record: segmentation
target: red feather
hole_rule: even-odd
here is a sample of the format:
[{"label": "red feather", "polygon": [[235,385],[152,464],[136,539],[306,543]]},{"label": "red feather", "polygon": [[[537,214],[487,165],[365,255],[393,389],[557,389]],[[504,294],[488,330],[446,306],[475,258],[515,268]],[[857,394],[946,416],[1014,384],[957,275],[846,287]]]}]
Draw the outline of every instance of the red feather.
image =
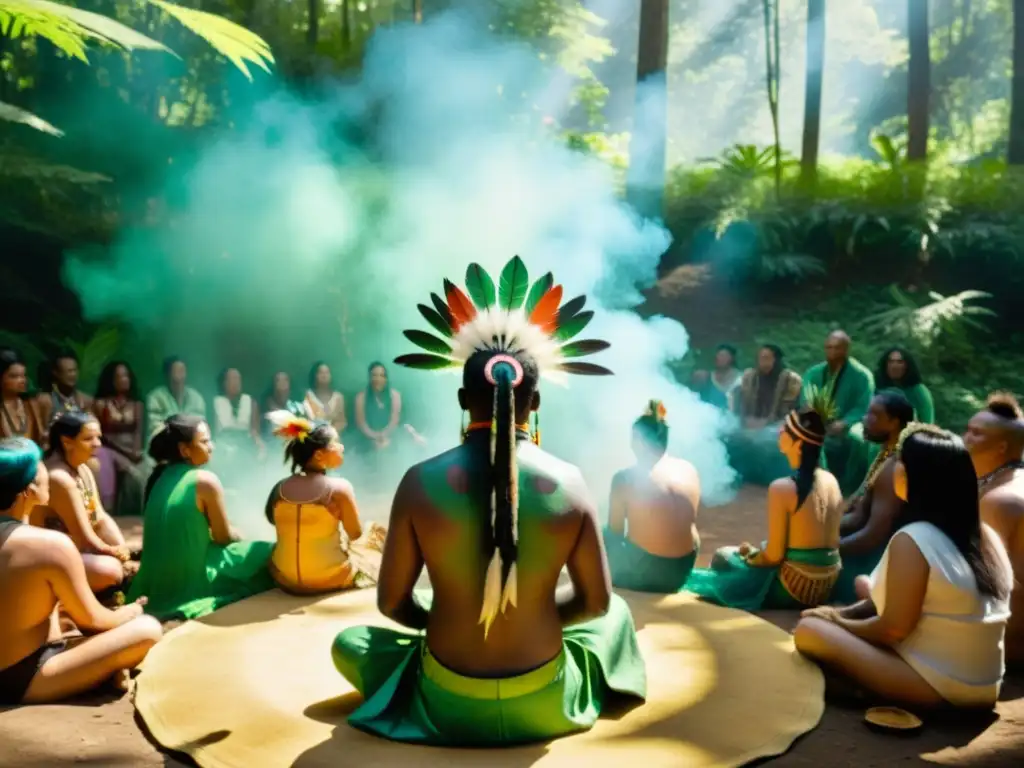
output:
[{"label": "red feather", "polygon": [[538,302],[529,317],[529,321],[546,333],[551,334],[557,329],[558,310],[563,294],[563,289],[561,285],[556,285],[547,291]]},{"label": "red feather", "polygon": [[445,280],[444,284],[445,294],[449,309],[455,323],[455,332],[464,325],[472,321],[477,316],[477,310],[475,306],[466,294],[452,282]]}]

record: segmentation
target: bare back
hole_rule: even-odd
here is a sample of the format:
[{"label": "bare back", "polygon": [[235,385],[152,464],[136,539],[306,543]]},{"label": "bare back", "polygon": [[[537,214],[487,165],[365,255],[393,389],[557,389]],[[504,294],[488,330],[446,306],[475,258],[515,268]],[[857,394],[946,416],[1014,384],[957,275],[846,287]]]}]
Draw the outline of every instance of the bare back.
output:
[{"label": "bare back", "polygon": [[1007,660],[1017,664],[1024,663],[1024,472],[1016,472],[1006,480],[986,491],[981,498],[980,510],[983,522],[991,526],[1001,539],[1008,553],[1014,576],[1014,587],[1011,597],[1011,615],[1007,628],[1005,643]]},{"label": "bare back", "polygon": [[639,547],[656,556],[672,558],[688,555],[699,543],[696,521],[700,500],[700,483],[697,471],[689,462],[664,455],[652,468],[635,467],[619,472],[612,481],[610,523],[615,530],[623,521],[627,525],[628,538]]},{"label": "bare back", "polygon": [[[469,676],[494,677],[516,674],[545,664],[562,650],[562,623],[554,596],[561,571],[567,564],[574,582],[579,568],[601,569],[599,576],[608,584],[607,567],[594,514],[578,469],[521,440],[517,447],[519,471],[519,536],[517,565],[518,603],[498,615],[485,641],[484,626],[479,623],[486,569],[492,556],[484,546],[486,512],[472,489],[481,464],[465,445],[434,458],[413,469],[410,517],[418,548],[435,594],[427,627],[427,645],[442,664]],[[572,560],[580,547],[597,554],[578,567]]]},{"label": "bare back", "polygon": [[[840,527],[843,511],[843,498],[838,482],[832,474],[819,468],[816,472],[814,486],[801,506],[791,514],[787,547],[802,549],[838,548],[840,539]],[[784,478],[781,482],[796,483],[788,478]]]},{"label": "bare back", "polygon": [[0,623],[0,669],[5,669],[24,658],[47,642],[60,636],[55,611],[57,598],[51,585],[49,569],[55,567],[47,551],[53,547],[53,539],[61,534],[25,525],[16,525],[0,535],[0,616],[4,617]]}]

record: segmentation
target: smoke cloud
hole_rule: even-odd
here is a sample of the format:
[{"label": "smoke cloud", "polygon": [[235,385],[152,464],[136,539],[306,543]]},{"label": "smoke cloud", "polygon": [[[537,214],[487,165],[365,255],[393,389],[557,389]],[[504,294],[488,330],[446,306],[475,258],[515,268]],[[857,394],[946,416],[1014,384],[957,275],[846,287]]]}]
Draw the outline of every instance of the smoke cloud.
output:
[{"label": "smoke cloud", "polygon": [[[261,98],[247,121],[212,143],[189,168],[174,169],[167,189],[185,190],[167,226],[126,232],[103,263],[70,257],[64,278],[80,295],[89,318],[126,322],[155,349],[188,357],[193,385],[201,387],[226,365],[242,369],[247,391],[259,396],[275,370],[288,370],[300,395],[312,360],[328,360],[345,395],[351,423],[351,394],[366,384],[367,364],[413,350],[400,331],[425,325],[414,308],[447,277],[461,283],[468,263],[476,260],[495,275],[512,255],[521,255],[534,278],[551,269],[569,297],[586,292],[599,311],[585,335],[610,340],[612,348],[593,359],[617,373],[606,379],[575,378],[568,389],[545,385],[541,418],[545,448],[581,466],[597,499],[606,499],[611,473],[630,463],[630,426],[652,396],[664,400],[672,433],[670,450],[697,465],[707,502],[727,500],[734,480],[720,437],[725,419],[676,382],[665,364],[686,354],[689,336],[679,323],[661,316],[645,320],[634,313],[671,239],[663,226],[639,217],[619,199],[611,171],[594,159],[566,148],[546,125],[563,117],[536,108],[558,77],[528,46],[489,35],[474,16],[451,11],[422,25],[382,28],[371,42],[358,81],[326,87],[315,100],[274,89]],[[431,454],[452,446],[459,436],[458,377],[389,367],[392,384],[404,395],[407,421],[428,438]],[[259,517],[268,486],[282,475],[273,464],[260,470],[236,515]],[[395,477],[422,454],[410,446],[389,468]],[[386,507],[365,512],[380,520]]]}]

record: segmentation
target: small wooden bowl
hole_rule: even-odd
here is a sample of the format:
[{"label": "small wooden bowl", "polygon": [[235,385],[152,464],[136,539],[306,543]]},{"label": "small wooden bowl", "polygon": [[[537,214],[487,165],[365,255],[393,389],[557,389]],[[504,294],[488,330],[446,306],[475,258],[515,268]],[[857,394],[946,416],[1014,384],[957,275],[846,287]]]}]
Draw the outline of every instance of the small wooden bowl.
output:
[{"label": "small wooden bowl", "polygon": [[886,706],[869,708],[864,715],[864,723],[873,730],[890,734],[909,735],[917,733],[923,727],[923,721],[915,715],[905,710],[896,707]]}]

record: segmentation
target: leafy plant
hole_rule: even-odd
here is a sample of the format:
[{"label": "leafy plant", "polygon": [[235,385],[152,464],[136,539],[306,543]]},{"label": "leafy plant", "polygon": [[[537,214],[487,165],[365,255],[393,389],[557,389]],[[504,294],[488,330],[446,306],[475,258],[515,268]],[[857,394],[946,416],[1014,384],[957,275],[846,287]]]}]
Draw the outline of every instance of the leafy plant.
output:
[{"label": "leafy plant", "polygon": [[986,326],[976,318],[997,316],[991,309],[972,303],[992,297],[989,293],[973,290],[967,290],[948,297],[933,291],[928,293],[929,303],[921,305],[894,285],[890,287],[889,294],[897,306],[864,319],[861,328],[868,333],[881,333],[909,338],[926,349],[940,341],[946,343],[964,342],[969,331],[987,331]]},{"label": "leafy plant", "polygon": [[[91,40],[128,51],[149,49],[172,53],[165,45],[106,16],[48,0],[0,0],[0,33],[13,39],[24,37],[42,37],[66,55],[88,64],[87,45]],[[165,0],[137,0],[153,5],[205,40],[218,52],[234,64],[248,78],[252,80],[247,61],[269,72],[268,64],[274,61],[268,44],[256,34],[217,15],[176,5]],[[40,118],[15,106],[0,102],[0,119],[19,123],[59,136],[59,130]]]}]

